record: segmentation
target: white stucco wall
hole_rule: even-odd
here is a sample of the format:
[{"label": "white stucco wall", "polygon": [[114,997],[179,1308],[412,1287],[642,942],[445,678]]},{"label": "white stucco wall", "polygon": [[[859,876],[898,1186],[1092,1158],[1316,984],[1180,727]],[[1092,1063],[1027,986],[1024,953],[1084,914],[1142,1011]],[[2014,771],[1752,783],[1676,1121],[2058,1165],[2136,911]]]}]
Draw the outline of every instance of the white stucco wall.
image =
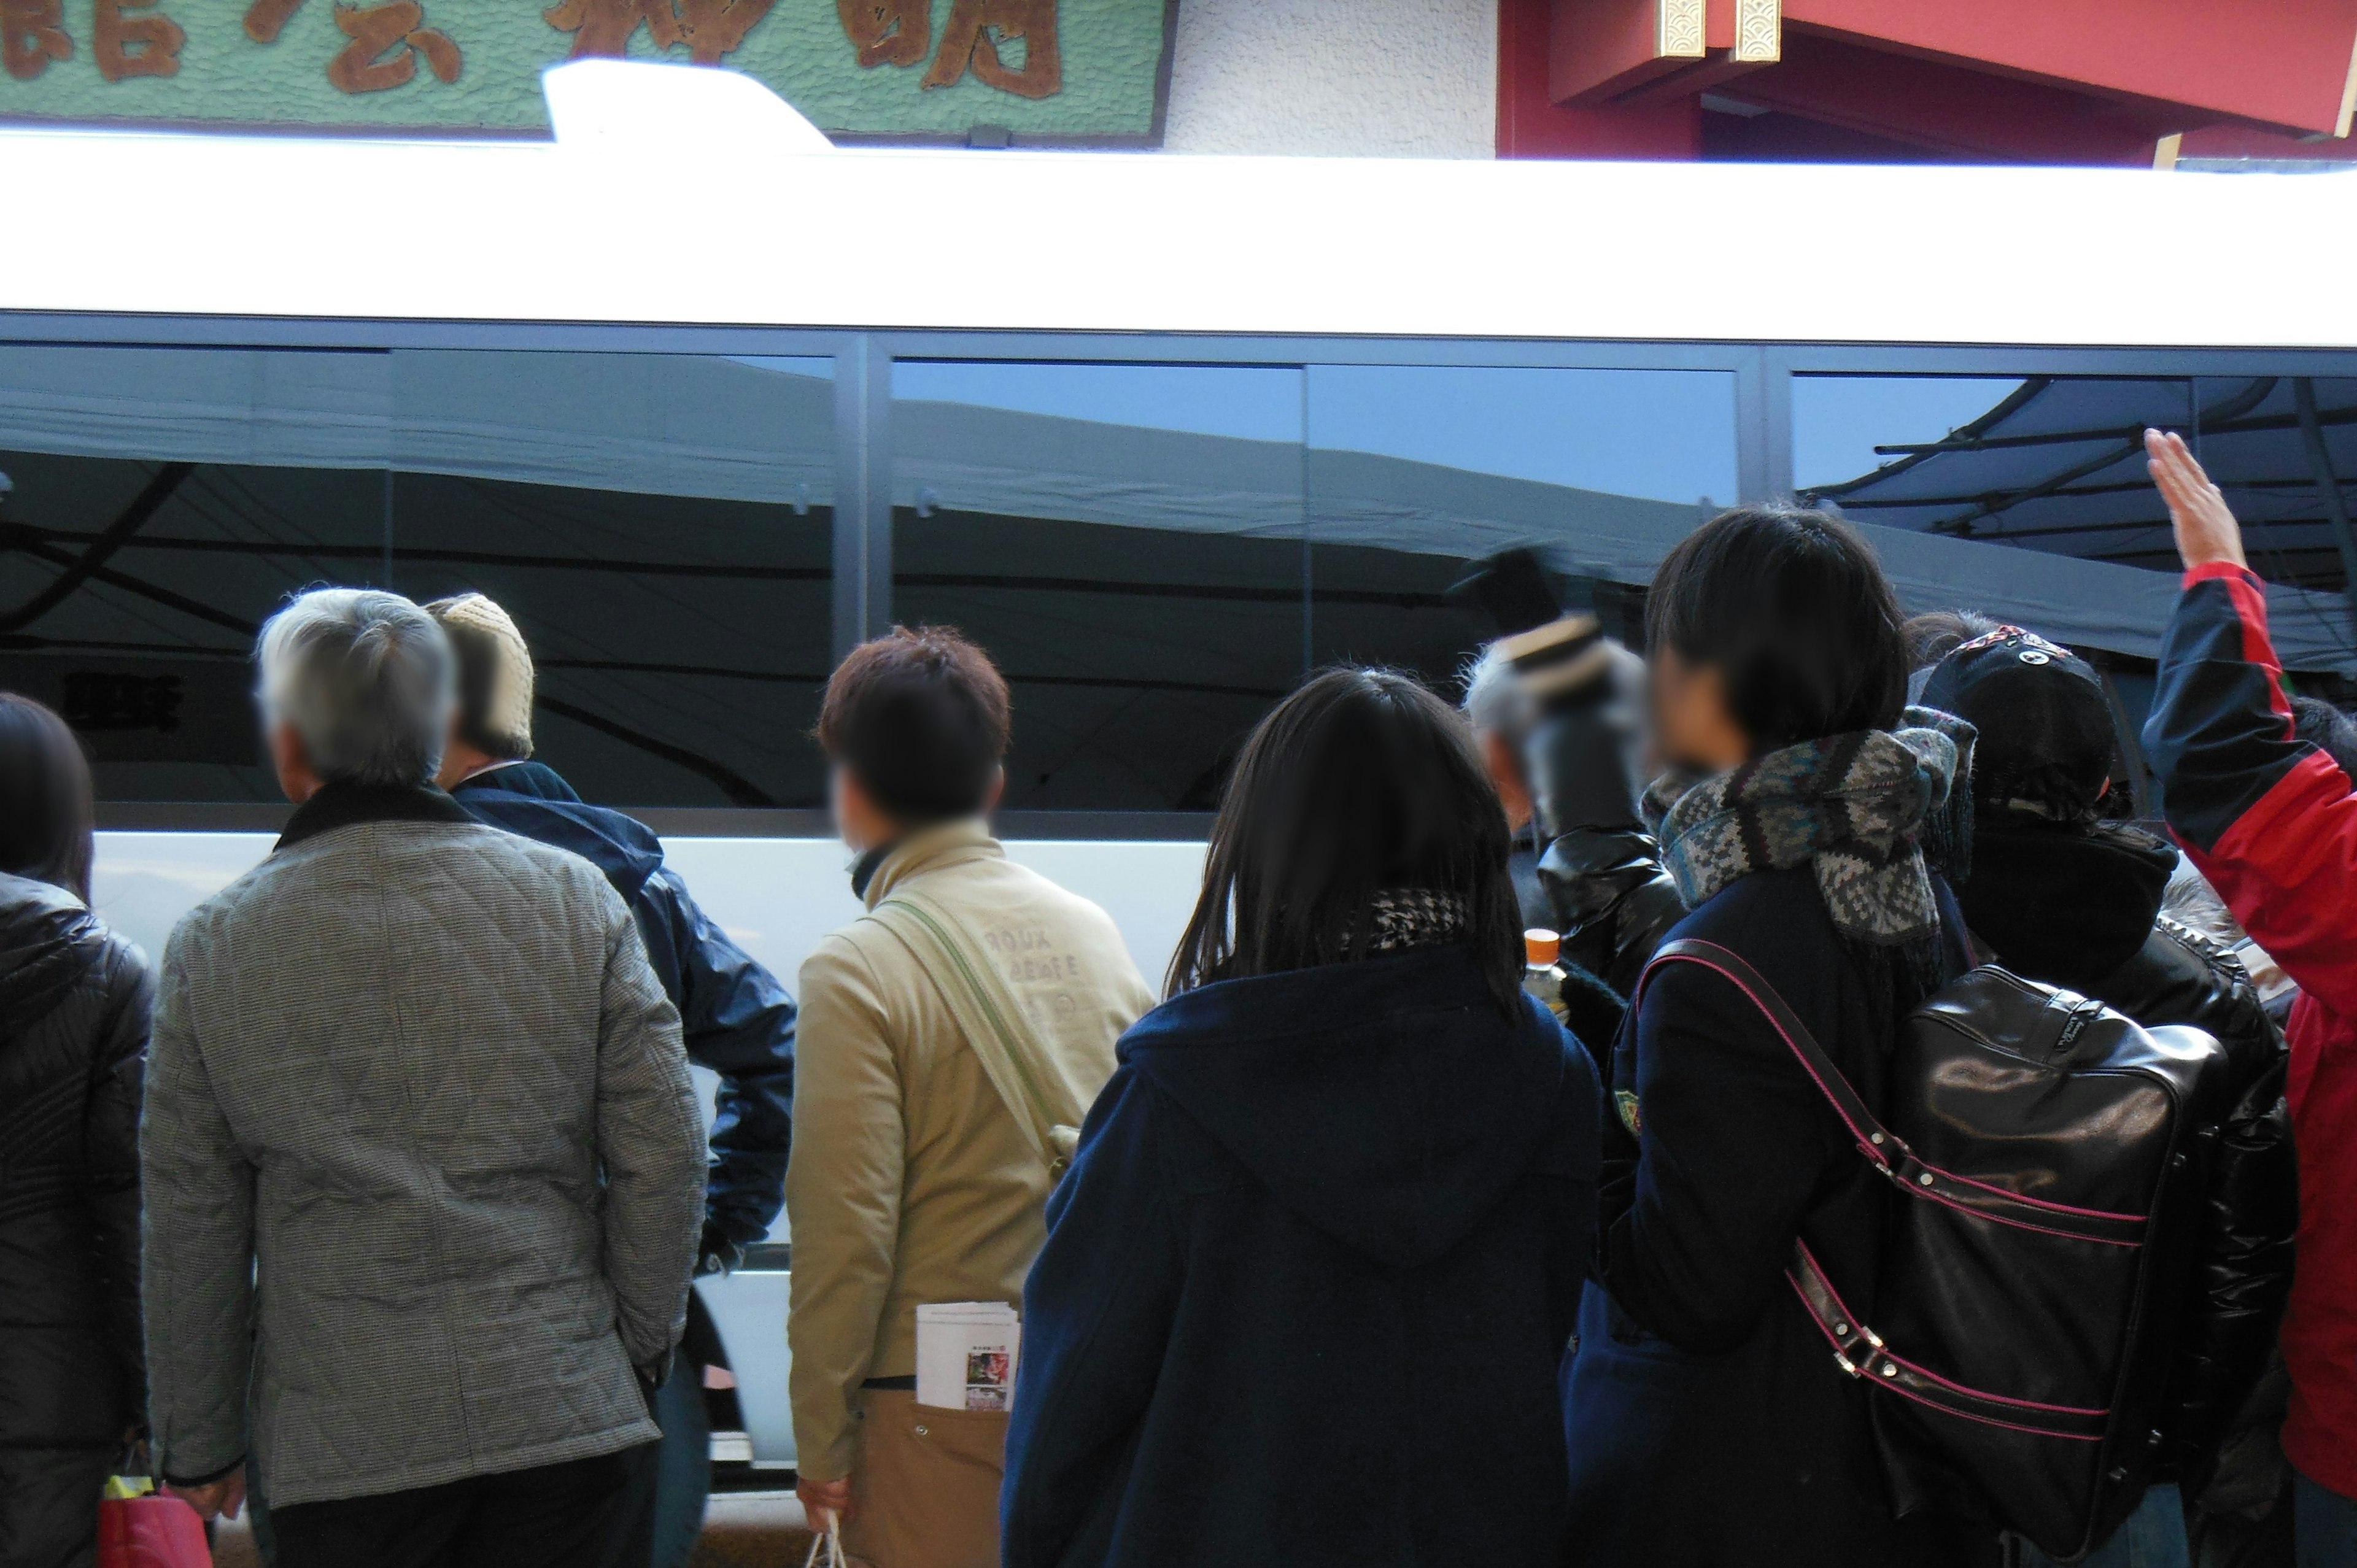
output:
[{"label": "white stucco wall", "polygon": [[1480,157],[1494,156],[1498,0],[1180,0],[1165,150],[1178,153]]}]

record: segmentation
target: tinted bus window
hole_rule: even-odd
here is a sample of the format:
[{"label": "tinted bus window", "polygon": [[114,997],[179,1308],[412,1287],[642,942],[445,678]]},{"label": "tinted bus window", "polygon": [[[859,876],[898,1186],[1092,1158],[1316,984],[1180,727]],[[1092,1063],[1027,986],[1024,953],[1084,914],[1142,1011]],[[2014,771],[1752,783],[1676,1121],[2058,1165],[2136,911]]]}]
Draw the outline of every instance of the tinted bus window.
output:
[{"label": "tinted bus window", "polygon": [[904,623],[955,624],[987,649],[1011,682],[1015,731],[1005,803],[1016,809],[1209,811],[1241,736],[1299,679],[1307,659],[1301,504],[1301,372],[1290,368],[898,361],[893,368],[894,615]]},{"label": "tinted bus window", "polygon": [[2179,565],[2166,511],[2147,476],[2141,436],[2147,425],[2183,432],[2242,521],[2253,564],[2272,581],[2339,592],[2345,575],[2326,497],[2357,473],[2357,381],[2289,375],[2221,377],[1983,377],[1804,375],[1794,380],[1792,401],[1797,488],[1865,521],[2173,574]]},{"label": "tinted bus window", "polygon": [[499,600],[515,617],[533,649],[538,672],[536,748],[587,798],[622,805],[817,807],[824,802],[823,767],[809,736],[831,662],[831,559],[834,452],[830,360],[419,351],[394,355],[398,473],[393,487],[396,585],[422,600],[472,588]]},{"label": "tinted bus window", "polygon": [[627,804],[812,804],[822,793],[818,760],[802,740],[826,667],[832,450],[830,362],[564,354],[14,348],[0,349],[0,683],[58,704],[92,748],[102,799],[156,800],[276,800],[250,703],[252,631],[292,593],[324,583],[389,586],[420,599],[470,587],[491,594],[514,613],[540,662],[539,750],[588,797]]},{"label": "tinted bus window", "polygon": [[1470,560],[1515,546],[1534,547],[1564,583],[1567,600],[1581,607],[1611,594],[1603,585],[1642,585],[1667,547],[1736,496],[1735,378],[1717,371],[1313,365],[1308,372],[1308,494],[1314,660],[1383,663],[1416,671],[1452,697],[1463,665],[1497,629],[1470,607],[1443,596]]}]

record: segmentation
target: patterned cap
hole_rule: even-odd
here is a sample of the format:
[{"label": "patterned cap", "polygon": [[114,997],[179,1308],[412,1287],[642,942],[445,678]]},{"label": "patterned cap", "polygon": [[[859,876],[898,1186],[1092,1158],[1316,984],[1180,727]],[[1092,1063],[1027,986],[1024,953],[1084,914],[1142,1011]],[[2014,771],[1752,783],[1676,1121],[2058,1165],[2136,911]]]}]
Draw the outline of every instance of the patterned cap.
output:
[{"label": "patterned cap", "polygon": [[489,756],[517,761],[533,755],[532,719],[534,696],[534,671],[528,646],[513,620],[500,605],[480,594],[470,592],[434,601],[423,607],[442,627],[454,652],[457,675],[459,737]]},{"label": "patterned cap", "polygon": [[1958,647],[1935,667],[1922,694],[1923,705],[1962,717],[1977,730],[1972,793],[1986,804],[2068,820],[2093,812],[2114,769],[2115,746],[2112,709],[2099,672],[2070,650],[2015,626],[2004,626]]}]

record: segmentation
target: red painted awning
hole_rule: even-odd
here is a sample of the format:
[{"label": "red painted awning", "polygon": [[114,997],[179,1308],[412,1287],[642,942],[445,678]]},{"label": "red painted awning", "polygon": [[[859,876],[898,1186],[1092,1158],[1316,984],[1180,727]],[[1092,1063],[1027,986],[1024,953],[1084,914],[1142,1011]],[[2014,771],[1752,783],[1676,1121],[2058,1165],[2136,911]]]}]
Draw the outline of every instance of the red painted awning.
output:
[{"label": "red painted awning", "polygon": [[[1770,115],[1850,136],[1856,146],[1912,149],[1930,158],[2086,163],[2147,163],[2158,138],[2215,127],[2294,138],[2347,138],[2357,93],[2357,0],[2001,0],[1947,6],[1913,0],[1501,0],[1499,153],[1504,156],[1704,156],[1704,108],[1748,118]],[[1811,135],[1782,129],[1753,138],[1764,149],[1748,156],[1806,156]]]}]

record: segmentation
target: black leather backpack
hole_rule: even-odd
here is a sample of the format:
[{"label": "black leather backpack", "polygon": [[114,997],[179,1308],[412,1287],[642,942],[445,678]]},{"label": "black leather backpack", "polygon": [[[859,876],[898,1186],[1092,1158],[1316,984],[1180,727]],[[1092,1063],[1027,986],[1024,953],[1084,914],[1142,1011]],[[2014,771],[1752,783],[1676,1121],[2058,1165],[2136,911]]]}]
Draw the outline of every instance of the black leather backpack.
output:
[{"label": "black leather backpack", "polygon": [[1775,991],[1738,955],[1711,943],[1684,939],[1663,945],[1652,963],[1695,962],[1724,975],[1763,1011],[1855,1137],[1860,1153],[1900,1191],[1870,1295],[1848,1301],[1799,1240],[1786,1277],[1827,1343],[1830,1374],[1861,1379],[1873,1389],[1877,1434],[1900,1511],[1932,1506],[1992,1520],[2058,1559],[2072,1560],[2101,1544],[2137,1505],[2159,1452],[2178,1320],[2190,1294],[2200,1215],[2230,1096],[2225,1054],[2209,1035],[2186,1027],[2145,1028],[2102,1004],[1984,965],[1941,990],[1906,1017],[1890,1051],[1882,1115],[1865,1103]]}]

